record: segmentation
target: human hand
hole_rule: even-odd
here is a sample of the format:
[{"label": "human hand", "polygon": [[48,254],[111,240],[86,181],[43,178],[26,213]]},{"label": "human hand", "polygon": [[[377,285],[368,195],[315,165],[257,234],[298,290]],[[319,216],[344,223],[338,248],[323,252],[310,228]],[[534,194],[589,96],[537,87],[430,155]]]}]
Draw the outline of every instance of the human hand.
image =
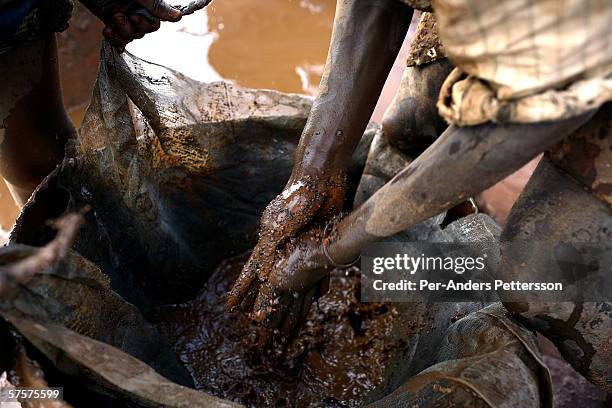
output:
[{"label": "human hand", "polygon": [[126,45],[133,40],[141,38],[146,34],[157,30],[160,26],[160,21],[170,21],[175,22],[180,20],[183,14],[188,14],[196,9],[201,8],[208,4],[211,0],[194,2],[198,4],[188,6],[189,10],[187,11],[171,6],[165,0],[80,0],[84,5],[106,25],[102,32],[104,36],[120,53],[124,50]]},{"label": "human hand", "polygon": [[[285,259],[295,264],[306,255],[299,251],[290,256],[281,251],[285,243],[314,221],[328,218],[341,211],[347,188],[347,179],[344,173],[337,173],[332,176],[305,176],[292,178],[283,192],[270,203],[262,215],[259,240],[251,256],[229,294],[227,306],[231,312],[241,307],[245,311],[253,311],[253,318],[260,320],[268,313],[260,314],[266,299],[270,299],[271,293],[266,292],[277,286],[266,285],[269,279],[280,277],[275,262]],[[308,242],[314,246],[307,253],[314,251],[316,245],[308,240],[309,235],[301,235],[302,246]],[[281,258],[278,254],[284,254]],[[260,299],[258,304],[256,298]]]},{"label": "human hand", "polygon": [[253,308],[252,317],[259,325],[259,337],[258,344],[259,348],[266,348],[270,343],[274,334],[275,344],[285,344],[297,333],[307,317],[311,304],[328,291],[329,282],[329,273],[332,267],[323,250],[324,233],[322,228],[316,226],[292,238],[291,238],[277,256],[276,261],[266,280],[260,283]]}]

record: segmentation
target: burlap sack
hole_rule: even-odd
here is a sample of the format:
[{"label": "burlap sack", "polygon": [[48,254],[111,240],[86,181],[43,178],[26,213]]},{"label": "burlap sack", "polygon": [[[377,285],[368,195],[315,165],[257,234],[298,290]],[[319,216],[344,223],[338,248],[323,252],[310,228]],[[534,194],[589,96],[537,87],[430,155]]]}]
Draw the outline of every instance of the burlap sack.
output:
[{"label": "burlap sack", "polygon": [[[38,226],[44,227],[44,219],[53,218],[69,208],[79,209],[88,204],[92,209],[73,247],[77,252],[97,265],[110,278],[114,290],[143,311],[148,303],[161,304],[187,300],[194,296],[215,266],[227,256],[245,251],[255,241],[259,217],[268,202],[281,191],[291,172],[293,153],[312,102],[306,97],[265,90],[249,90],[227,83],[200,83],[167,68],[146,62],[127,53],[119,55],[106,42],[102,48],[100,69],[90,104],[77,138],[60,168],[43,183],[23,212],[12,235],[11,241],[37,246],[44,234]],[[55,216],[45,209],[57,208]]]},{"label": "burlap sack", "polygon": [[490,121],[502,123],[525,123],[556,120],[572,117],[593,109],[612,99],[612,53],[610,27],[612,19],[612,2],[593,0],[544,1],[510,0],[492,2],[485,0],[436,0],[433,2],[440,37],[447,55],[457,68],[447,79],[442,87],[438,103],[439,112],[448,122],[458,125],[474,125]]}]

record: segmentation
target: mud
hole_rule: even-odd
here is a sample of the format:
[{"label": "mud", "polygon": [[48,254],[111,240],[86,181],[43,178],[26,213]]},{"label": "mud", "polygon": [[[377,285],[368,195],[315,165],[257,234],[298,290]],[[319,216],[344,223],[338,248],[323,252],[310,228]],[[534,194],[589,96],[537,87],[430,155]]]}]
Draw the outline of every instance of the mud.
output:
[{"label": "mud", "polygon": [[609,407],[612,403],[610,399],[606,397],[605,392],[589,382],[583,377],[571,368],[571,366],[560,358],[552,356],[546,355],[544,359],[550,371],[554,385],[555,394],[554,399],[554,408],[568,408],[572,407],[591,408]]},{"label": "mud", "polygon": [[330,291],[311,307],[305,325],[285,351],[278,349],[273,353],[262,353],[254,348],[257,337],[257,330],[243,313],[229,313],[225,311],[225,296],[248,257],[244,255],[226,261],[219,266],[195,300],[184,304],[160,307],[154,312],[153,321],[168,340],[194,378],[196,389],[249,406],[294,406],[297,400],[301,406],[357,406],[367,393],[382,382],[384,368],[394,350],[400,345],[392,330],[399,317],[398,311],[391,305],[373,303],[365,304],[359,303],[360,283],[356,267],[345,271],[335,270],[331,273]]}]

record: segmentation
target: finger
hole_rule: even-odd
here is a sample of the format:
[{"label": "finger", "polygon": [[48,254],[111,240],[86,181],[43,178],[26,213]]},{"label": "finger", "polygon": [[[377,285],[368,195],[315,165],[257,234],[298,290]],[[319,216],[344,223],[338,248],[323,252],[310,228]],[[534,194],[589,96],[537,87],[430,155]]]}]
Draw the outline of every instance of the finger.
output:
[{"label": "finger", "polygon": [[317,285],[317,298],[318,298],[324,295],[329,291],[330,281],[330,276],[328,273]]},{"label": "finger", "polygon": [[160,28],[160,20],[153,20],[155,21],[150,20],[145,17],[138,14],[130,14],[128,18],[133,26],[137,32],[145,34],[150,33],[156,31]]},{"label": "finger", "polygon": [[315,286],[304,295],[294,301],[285,314],[286,316],[284,321],[281,326],[280,333],[284,342],[288,342],[297,335],[304,324],[307,318],[312,304],[315,300],[317,291]]},{"label": "finger", "polygon": [[255,247],[251,256],[245,268],[251,270],[262,282],[267,280],[276,259],[277,246],[277,242],[273,241],[262,236]]},{"label": "finger", "polygon": [[117,52],[122,53],[125,49],[127,42],[118,35],[112,27],[104,27],[103,34],[106,39],[117,51]]},{"label": "finger", "polygon": [[239,307],[242,312],[246,314],[250,314],[253,309],[260,289],[261,283],[257,278],[251,285],[247,292],[242,298],[239,303]]},{"label": "finger", "polygon": [[[298,322],[294,329],[295,330],[299,331],[306,321],[313,303],[318,299],[318,290],[316,286],[315,286],[304,296],[302,300],[300,312]],[[295,334],[297,335],[297,331]]]},{"label": "finger", "polygon": [[[286,316],[294,302],[291,301],[295,299],[285,296],[281,298],[276,298],[273,305],[266,309],[265,318],[263,314],[258,316],[252,316],[259,326],[259,337],[257,347],[261,350],[268,348],[279,333],[279,328],[284,321]],[[263,284],[262,288],[266,286]]]},{"label": "finger", "polygon": [[256,271],[249,266],[249,260],[231,289],[228,295],[226,303],[226,309],[230,312],[234,312],[238,307],[247,293],[248,293],[257,276]]},{"label": "finger", "polygon": [[283,193],[275,198],[265,209],[261,219],[260,237],[256,248],[257,258],[259,262],[259,275],[261,280],[265,281],[271,272],[276,258],[276,251],[280,244],[290,237],[295,236],[297,232],[305,226],[314,216],[320,205],[319,201],[310,199],[307,190],[301,191],[299,187],[291,193],[286,195]]},{"label": "finger", "polygon": [[272,339],[283,346],[290,342],[295,336],[299,330],[301,318],[302,298],[300,298],[291,303],[287,308],[287,309],[282,315],[280,320],[277,324],[276,331],[272,331],[277,335]]},{"label": "finger", "polygon": [[177,9],[171,6],[163,0],[133,0],[148,10],[152,15],[161,19],[165,21],[171,21],[175,22],[180,20],[183,14]]},{"label": "finger", "polygon": [[[243,301],[252,290],[257,294],[259,284],[265,280],[262,275],[266,277],[272,267],[273,259],[269,260],[269,250],[265,248],[265,243],[258,243],[252,253],[235,283],[230,291],[226,305],[228,311],[233,312],[241,305],[243,310],[247,310],[249,303]],[[272,256],[275,254],[272,251]],[[251,304],[253,303],[251,298]]]},{"label": "finger", "polygon": [[252,319],[264,325],[270,326],[269,318],[272,314],[280,309],[281,303],[281,299],[275,292],[272,286],[267,282],[263,282],[261,286],[253,308]]},{"label": "finger", "polygon": [[134,39],[135,32],[131,24],[128,20],[126,15],[123,13],[115,13],[112,19],[114,24],[113,28],[116,33],[124,40],[129,42]]}]

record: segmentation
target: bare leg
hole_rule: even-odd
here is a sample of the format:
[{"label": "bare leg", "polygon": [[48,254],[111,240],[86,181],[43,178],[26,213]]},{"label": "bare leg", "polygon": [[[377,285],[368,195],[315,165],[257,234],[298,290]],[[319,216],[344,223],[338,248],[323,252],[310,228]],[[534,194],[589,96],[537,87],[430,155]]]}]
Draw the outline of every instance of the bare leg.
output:
[{"label": "bare leg", "polygon": [[57,48],[54,35],[47,38],[36,41],[11,50],[0,56],[0,87],[3,91],[0,97],[0,174],[7,180],[15,198],[21,204],[27,200],[34,189],[42,180],[63,159],[65,141],[75,134],[75,130],[66,113],[63,105],[59,79]]},{"label": "bare leg", "polygon": [[419,66],[407,67],[404,72],[399,88],[391,104],[385,113],[383,120],[383,136],[390,144],[411,157],[416,157],[432,144],[448,125],[438,114],[436,105],[440,88],[444,80],[452,69],[452,64],[446,59],[442,59]]},{"label": "bare leg", "polygon": [[[436,105],[440,88],[453,66],[447,59],[443,58],[423,65],[406,67],[403,74],[399,88],[385,114],[383,118],[382,130],[377,132],[371,144],[365,169],[363,173],[354,206],[362,204],[364,199],[359,192],[368,190],[367,185],[376,184],[380,187],[408,165],[413,158],[417,157],[432,144],[441,135],[448,125],[438,114]],[[457,218],[473,212],[473,208],[466,203],[462,203],[448,211],[456,212]]]}]

